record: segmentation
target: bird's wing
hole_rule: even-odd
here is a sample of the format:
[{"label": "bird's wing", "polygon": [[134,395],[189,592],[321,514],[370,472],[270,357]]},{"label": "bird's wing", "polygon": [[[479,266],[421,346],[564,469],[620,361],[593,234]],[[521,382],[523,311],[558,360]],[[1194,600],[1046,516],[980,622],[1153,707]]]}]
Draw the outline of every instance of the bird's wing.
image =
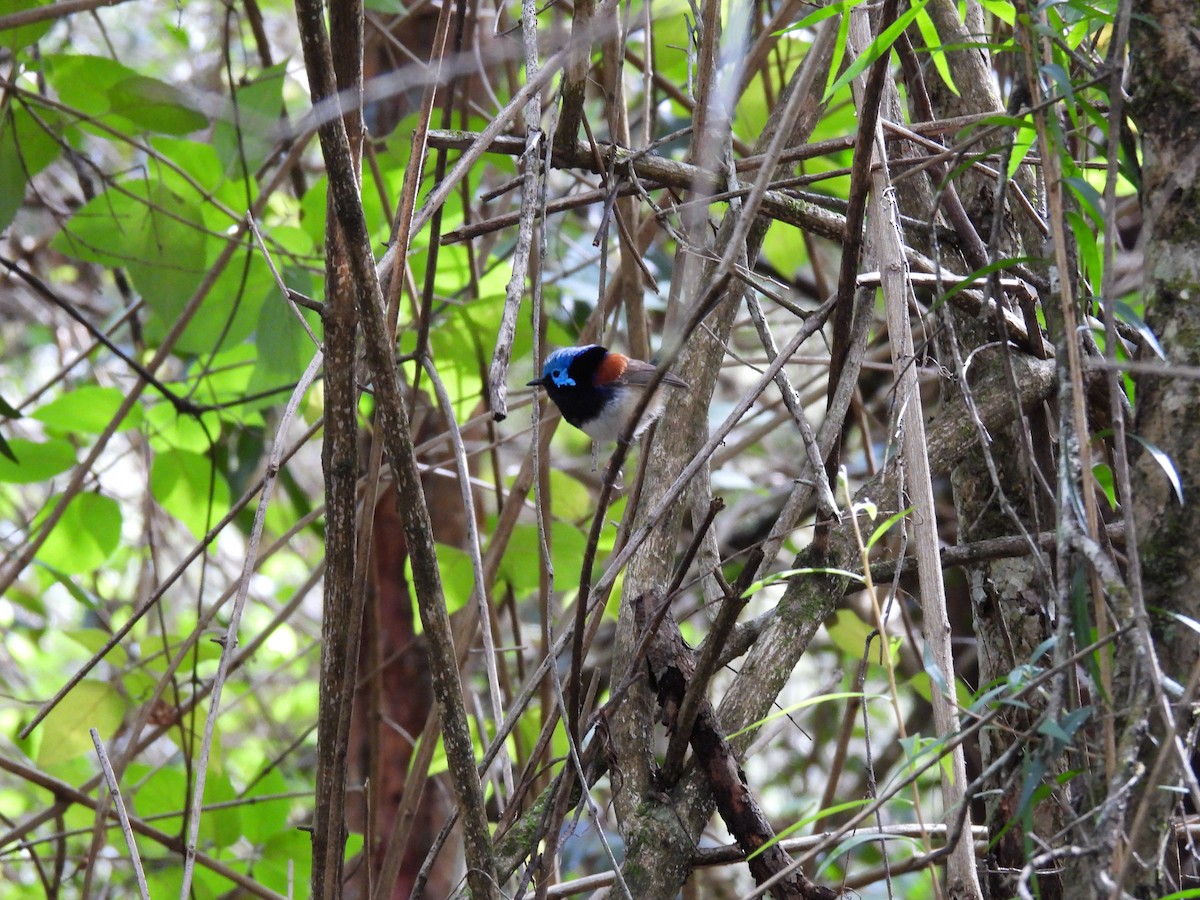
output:
[{"label": "bird's wing", "polygon": [[[656,366],[639,360],[628,359],[623,372],[618,380],[629,385],[641,386],[649,383],[656,370]],[[689,386],[685,381],[669,372],[664,375],[661,384],[687,389]]]}]

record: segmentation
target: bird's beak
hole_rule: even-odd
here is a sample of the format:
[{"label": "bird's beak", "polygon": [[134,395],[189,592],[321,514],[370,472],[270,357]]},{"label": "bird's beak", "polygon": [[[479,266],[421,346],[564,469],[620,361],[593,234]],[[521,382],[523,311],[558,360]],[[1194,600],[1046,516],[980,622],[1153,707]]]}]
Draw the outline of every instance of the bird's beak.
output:
[{"label": "bird's beak", "polygon": [[540,387],[544,386],[544,379],[537,379],[529,382],[528,381],[526,386],[536,387]]}]

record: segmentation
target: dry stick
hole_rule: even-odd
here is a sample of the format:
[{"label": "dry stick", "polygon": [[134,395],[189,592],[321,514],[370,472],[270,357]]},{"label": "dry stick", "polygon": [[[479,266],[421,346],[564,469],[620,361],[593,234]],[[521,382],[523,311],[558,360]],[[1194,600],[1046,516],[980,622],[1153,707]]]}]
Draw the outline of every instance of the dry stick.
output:
[{"label": "dry stick", "polygon": [[[434,209],[444,204],[450,194],[478,159],[487,151],[490,144],[511,122],[517,113],[534,93],[538,92],[548,83],[565,61],[571,45],[546,60],[534,81],[526,83],[475,139],[445,178],[431,193],[422,207],[413,217],[411,233],[416,234],[429,223]],[[391,246],[380,261],[378,267],[378,277],[384,281],[388,278],[396,261],[397,247]]]},{"label": "dry stick", "polygon": [[[474,510],[474,498],[469,478],[470,470],[461,432],[454,415],[453,402],[431,359],[427,356],[421,361],[433,387],[446,422],[458,474],[458,481],[466,522],[468,547],[474,575],[474,593],[477,607],[493,722],[497,725],[503,720],[503,704],[500,694],[500,682],[496,662],[497,651],[491,625],[491,608],[480,548],[480,538]],[[502,759],[504,788],[510,795],[513,787],[511,765],[505,755]]]},{"label": "dry stick", "polygon": [[[135,139],[119,128],[95,118],[86,118],[88,128],[100,132],[116,144],[123,144],[176,175],[210,206],[224,214],[231,224],[240,223],[242,215],[213,195],[210,187],[200,182],[195,175],[177,161],[156,148],[152,143]],[[209,227],[195,224],[178,212],[148,201],[144,196],[136,194],[120,182],[110,182],[107,188],[178,223],[211,237],[224,239],[228,236],[225,232]],[[44,95],[18,88],[14,92],[30,106],[42,107],[63,114],[71,120],[83,118],[79,111],[67,104],[56,101]],[[53,132],[52,127],[39,121],[44,131]],[[55,5],[41,9],[59,8]]]},{"label": "dry stick", "polygon": [[[1130,22],[1131,2],[1124,0],[1119,4],[1107,63],[1111,73],[1106,180],[1104,196],[1105,224],[1102,289],[1103,315],[1106,330],[1104,363],[1113,429],[1112,452],[1125,532],[1130,609],[1115,603],[1118,621],[1136,621],[1144,659],[1154,661],[1154,637],[1145,626],[1148,621],[1145,607],[1139,546],[1133,508],[1125,414],[1120,402],[1123,392],[1118,373],[1127,364],[1116,361],[1116,349],[1119,339],[1116,329],[1114,285],[1114,262],[1116,234],[1116,187],[1118,179],[1120,134],[1123,123],[1125,56]],[[1150,773],[1149,790],[1143,792],[1131,821],[1131,826],[1140,828],[1150,809],[1150,796],[1157,782],[1156,776],[1166,757],[1161,748]],[[1132,852],[1118,849],[1111,897],[1119,899],[1128,873]],[[1158,700],[1167,715],[1163,721],[1171,722],[1169,705]],[[1112,816],[1114,829],[1124,824],[1120,816]],[[1176,744],[1173,734],[1167,741]],[[1119,835],[1115,847],[1121,848]],[[1135,364],[1150,368],[1153,364]],[[1171,367],[1172,375],[1177,377],[1175,368]],[[1157,686],[1159,679],[1150,676]]]},{"label": "dry stick", "polygon": [[[130,732],[131,742],[125,754],[126,760],[144,751],[157,740],[177,726],[184,716],[210,694],[211,683],[201,687],[177,709],[172,722],[159,726],[148,736],[134,744],[142,726],[163,691],[166,680],[179,668],[199,633],[217,612],[223,602],[223,598],[197,623],[197,627],[185,641],[185,645],[170,662],[150,701],[144,705],[144,713]],[[288,620],[320,580],[324,567],[322,562],[314,570],[289,601],[262,631],[249,642],[234,662],[233,669],[237,669],[250,659],[282,623]],[[73,796],[67,800],[58,800],[50,809],[34,815],[14,827],[0,838],[0,848],[13,843],[45,822],[59,815],[73,802],[77,802]],[[85,796],[101,782],[101,775],[92,777],[77,789],[71,788],[77,795]],[[182,841],[172,837],[174,843],[163,845],[182,855]],[[209,858],[199,853],[196,858],[209,869],[213,868]],[[288,544],[288,536],[283,536],[271,549],[276,550]],[[97,802],[87,798],[83,804],[95,809],[99,806]],[[305,519],[314,520],[319,516],[319,510]],[[64,796],[62,791],[56,789],[52,792],[58,797]],[[4,767],[4,758],[0,756],[0,767]],[[23,775],[28,780],[36,780]]]},{"label": "dry stick", "polygon": [[[427,139],[437,90],[442,78],[451,6],[447,2],[440,11],[427,68],[436,62],[432,77],[425,85],[410,154],[392,223],[392,244],[402,256],[399,269],[386,284],[386,311],[387,333],[392,336],[396,334],[402,285],[408,281],[408,252],[410,247],[412,219],[426,155]],[[441,715],[436,704],[427,717],[423,741],[414,760],[379,870],[379,878],[374,891],[377,896],[390,892],[402,863],[417,805],[424,787]],[[378,430],[372,429],[367,472],[368,495],[361,506],[362,524],[358,540],[369,548],[373,538],[374,511],[377,504],[377,484],[382,463],[383,443]],[[373,744],[369,770],[380,784],[379,770],[386,762],[378,758]],[[372,874],[371,857],[374,851],[373,843],[367,842],[365,850],[368,875]],[[439,179],[444,172],[444,155],[440,154],[434,169]],[[423,305],[419,320],[423,329],[428,328],[428,312]],[[427,333],[423,331],[418,340],[418,352],[424,351]],[[373,822],[376,813],[368,811],[368,824]],[[467,519],[473,523],[472,508],[468,506]],[[431,265],[428,273],[431,277],[435,267]],[[375,672],[372,677],[378,679],[381,673]]]},{"label": "dry stick", "polygon": [[[356,286],[368,360],[376,386],[377,414],[397,486],[406,501],[401,507],[418,606],[429,644],[435,695],[442,706],[444,742],[458,802],[464,814],[464,840],[471,891],[479,898],[495,896],[494,863],[484,800],[465,712],[449,619],[445,606],[428,509],[425,503],[407,415],[400,388],[393,343],[389,340],[382,305],[382,294],[361,204],[345,124],[339,116],[321,125],[319,131],[335,211],[346,238],[352,280]],[[297,10],[306,64],[315,103],[336,97],[327,32],[320,0],[297,0]],[[441,186],[449,190],[457,180],[452,173]]]},{"label": "dry stick", "polygon": [[[539,148],[543,136],[540,125],[541,115],[541,91],[532,91],[523,110],[525,121],[525,147],[522,158],[524,168],[519,229],[512,262],[512,272],[506,286],[506,297],[488,376],[490,407],[496,422],[507,417],[507,375],[521,302],[524,295],[535,219],[539,210],[539,186],[542,178]],[[536,83],[538,78],[536,13],[534,0],[522,0],[521,24],[525,54],[526,83]]]},{"label": "dry stick", "polygon": [[[327,305],[324,318],[326,351],[326,427],[322,443],[321,464],[327,508],[325,536],[326,577],[323,588],[314,820],[312,834],[311,892],[318,898],[340,894],[344,864],[345,798],[350,726],[358,670],[369,566],[370,526],[379,485],[376,478],[367,483],[361,507],[356,503],[358,462],[357,303],[363,291],[353,272],[351,259],[361,252],[334,209],[337,191],[345,189],[330,171],[326,196],[325,259]],[[363,66],[364,16],[362,0],[345,0],[330,7],[326,52],[328,85],[341,91],[336,102],[328,105],[327,113],[347,136],[345,168],[355,179],[356,190],[361,182],[364,88]],[[328,158],[327,124],[320,133],[323,154]],[[367,817],[373,814],[367,796]]]},{"label": "dry stick", "polygon": [[665,514],[675,500],[687,486],[691,479],[717,450],[727,435],[773,380],[775,375],[804,341],[819,329],[832,305],[832,299],[806,320],[756,382],[713,433],[707,443],[702,447],[669,487],[646,517],[644,522],[631,536],[628,542],[611,560],[607,569],[590,591],[598,597],[602,597],[610,589],[618,574]]},{"label": "dry stick", "polygon": [[[876,161],[881,165],[872,176],[870,225],[881,265],[882,285],[897,388],[898,420],[902,442],[903,469],[907,476],[907,490],[914,512],[910,519],[916,551],[925,643],[943,679],[931,693],[935,728],[940,738],[954,733],[960,728],[954,696],[955,672],[942,569],[938,552],[939,540],[930,466],[926,451],[925,419],[916,369],[912,334],[908,313],[911,289],[905,279],[904,255],[894,193],[890,188],[881,128],[875,126]],[[947,863],[947,882],[951,895],[982,897],[974,855],[968,842],[959,842]],[[961,745],[951,753],[951,771],[942,770],[943,803],[947,813],[958,804],[967,802],[962,793],[966,780],[965,761]]]},{"label": "dry stick", "polygon": [[[691,320],[671,343],[664,346],[660,366],[626,429],[629,433],[651,399],[651,393],[683,348],[684,342],[709,312],[710,299],[718,297],[739,253],[738,246],[743,246],[751,223],[765,202],[766,184],[791,135],[792,124],[800,114],[802,105],[809,99],[811,87],[816,78],[812,66],[806,66],[799,75],[799,81],[789,97],[764,156],[764,165],[744,205],[719,264],[710,276],[711,289],[698,299]],[[759,384],[742,401],[718,431],[675,480],[641,527],[615,557],[594,589],[596,596],[603,596],[610,588],[616,576],[677,497],[716,449],[717,445],[765,388],[767,382],[760,380]],[[817,314],[805,322],[783,353],[767,368],[771,378],[810,334],[824,322],[824,315]],[[834,32],[827,23],[820,31],[811,53],[825,54],[832,43]],[[581,579],[580,602],[585,602],[592,589],[589,572],[585,566]],[[613,460],[619,466],[625,455],[619,441]],[[596,523],[602,513],[599,509],[593,524],[594,537],[599,538]],[[615,475],[612,462],[606,476]]]},{"label": "dry stick", "polygon": [[718,668],[718,660],[726,638],[748,600],[730,589],[726,594],[716,618],[711,625],[676,715],[661,774],[663,785],[673,786],[681,776],[684,753],[693,736],[693,730],[705,696],[708,684]]},{"label": "dry stick", "polygon": [[[55,385],[64,380],[71,370],[87,359],[103,344],[97,337],[73,357],[62,364],[58,370],[37,388],[15,405],[18,412],[30,406]],[[140,299],[124,309],[121,313],[105,330],[105,335],[111,337],[119,329],[128,323],[131,318],[141,311],[146,302]]]},{"label": "dry stick", "polygon": [[130,854],[141,897],[145,900],[149,900],[149,892],[144,871],[126,807],[120,791],[119,783],[111,764],[99,733],[96,728],[90,728],[89,732],[102,768]]},{"label": "dry stick", "polygon": [[[96,800],[80,789],[31,767],[0,755],[0,768],[52,793],[64,806],[73,803],[95,811],[98,805]],[[286,900],[281,895],[264,887],[252,878],[205,854],[197,854],[197,860],[206,868],[230,880],[255,896],[271,900]],[[168,834],[152,827],[138,817],[129,817],[129,824],[133,831],[180,855],[184,852],[183,843],[178,836]],[[97,775],[88,782],[93,788],[103,780],[103,775]]]},{"label": "dry stick", "polygon": [[[455,4],[443,3],[439,14],[431,56],[437,59],[435,76],[426,88],[422,102],[422,114],[414,140],[413,154],[420,150],[421,158],[415,160],[410,155],[410,165],[406,170],[406,180],[410,174],[419,174],[423,159],[436,91],[446,59],[446,47],[451,20],[455,23],[454,59],[461,59],[466,13],[464,0],[456,0]],[[432,319],[440,244],[438,237],[441,230],[444,207],[437,207],[430,221],[430,240],[427,253],[425,277],[420,299],[415,356],[421,358],[428,355],[428,342]],[[398,312],[399,280],[395,278],[389,286],[388,307],[389,333],[395,334]],[[443,101],[441,125],[447,129],[451,123],[457,79],[451,79],[446,85],[447,91]],[[397,244],[404,249],[406,275],[410,236],[407,231],[418,182],[411,185],[413,196],[405,199],[411,201],[405,208],[405,226],[404,243]],[[445,177],[446,153],[440,150],[435,158],[433,178],[435,184]],[[420,384],[421,369],[416,370],[413,380],[413,404]]]},{"label": "dry stick", "polygon": [[[855,285],[862,248],[863,230],[874,138],[878,121],[891,49],[887,47],[870,66],[867,75],[855,79],[855,102],[860,116],[853,152],[850,187],[845,217],[846,221],[845,242],[842,249],[838,286],[838,305],[835,316],[831,354],[829,394],[831,398],[841,375],[841,369],[849,349],[848,338],[855,313],[854,304]],[[885,0],[879,16],[878,28],[881,32],[894,22],[899,0]],[[869,42],[869,32],[866,41],[858,41],[857,53],[864,53]],[[837,455],[835,450],[831,466],[836,469]]]},{"label": "dry stick", "polygon": [[[555,136],[555,153],[565,153],[574,146],[583,120],[587,83],[591,69],[592,31],[596,0],[576,0],[573,7],[572,21],[571,48],[563,73],[560,90],[562,98],[560,106],[560,117]],[[526,24],[524,7],[522,13],[522,28]],[[537,24],[535,16],[532,24]]]},{"label": "dry stick", "polygon": [[[146,367],[153,373],[162,363],[235,253],[249,220],[242,221],[186,305],[174,327],[164,338],[159,351]],[[47,703],[43,704],[30,722],[24,726],[19,736],[24,740],[50,710],[108,653],[161,598],[165,591],[165,585],[129,618],[98,652]],[[186,568],[253,497],[261,485],[261,481],[244,494],[223,519],[206,534],[204,539],[174,571],[168,580],[168,586],[180,577]],[[52,513],[53,521],[47,521],[23,561],[18,560],[10,574],[0,577],[0,594],[4,593],[35,554],[65,510],[65,503],[61,503]],[[298,141],[249,212],[254,216],[259,215],[290,168],[299,158],[307,143]],[[73,475],[66,491],[78,480],[80,484],[114,431],[116,425],[111,424],[97,439],[97,446]],[[118,411],[117,424],[128,412],[127,408],[146,385],[139,380],[130,390],[129,398]]]},{"label": "dry stick", "polygon": [[[606,833],[602,811],[590,792],[580,746],[571,741],[568,746],[568,753],[573,764],[575,776],[583,787],[582,792],[583,802],[588,808],[605,855],[613,867],[616,883],[620,890],[621,895],[630,900],[635,900],[626,882]],[[593,678],[587,699],[588,704],[593,703],[599,686],[599,673]],[[561,689],[561,679],[552,679],[560,709],[566,701]],[[557,850],[567,841],[567,834],[553,842]],[[575,818],[576,826],[579,818],[578,813]]]},{"label": "dry stick", "polygon": [[[211,528],[146,602],[132,613],[129,619],[108,638],[104,645],[85,662],[49,700],[42,704],[35,715],[22,729],[18,736],[24,740],[80,681],[118,644],[126,637],[137,623],[160,601],[167,591],[218,536],[223,529],[239,515],[242,509],[251,501],[261,488],[261,479],[232,505],[230,511]],[[299,450],[297,445],[292,451]]]},{"label": "dry stick", "polygon": [[0,17],[0,32],[45,21],[63,18],[79,13],[122,4],[128,0],[59,0],[57,2],[16,12]]},{"label": "dry stick", "polygon": [[[614,878],[613,872],[604,872],[561,883],[550,888],[548,898],[562,898],[597,890],[612,885]],[[707,847],[698,851],[693,858],[693,867],[710,867],[745,862],[745,854],[735,843],[714,847]],[[881,841],[899,837],[908,838],[919,837],[919,830],[914,826],[908,824],[887,825],[880,829],[856,831],[855,838],[865,840],[875,837]],[[779,841],[780,847],[788,852],[801,851],[838,839],[844,835],[840,832],[825,832],[798,838],[787,838]],[[984,852],[987,833],[985,826],[972,826],[972,836],[978,843],[980,852]],[[930,826],[933,836],[945,836],[948,827],[941,825]],[[865,886],[859,882],[858,887]]]},{"label": "dry stick", "polygon": [[[118,644],[125,638],[136,624],[159,602],[190,566],[229,523],[233,521],[256,495],[263,485],[261,479],[231,506],[230,510],[201,540],[168,576],[155,592],[142,606],[135,610],[128,620],[75,672],[53,697],[41,706],[33,718],[20,732],[19,737],[24,740],[55,706]],[[318,422],[309,429],[305,436],[294,444],[288,454],[288,458],[296,453],[319,428]],[[211,614],[216,612],[232,592],[227,592],[213,607]],[[193,640],[199,629],[212,619],[208,618],[197,623],[197,628],[187,640]],[[316,518],[314,513],[304,520],[309,522]],[[0,839],[0,847],[5,840]]]},{"label": "dry stick", "polygon": [[[36,554],[64,515],[68,505],[80,491],[100,456],[149,383],[140,374],[128,391],[121,404],[84,459],[74,470],[59,499],[36,533],[30,537],[7,570],[0,575],[0,595],[5,594]],[[244,219],[230,237],[221,253],[182,310],[151,360],[145,365],[146,372],[153,374],[162,366],[219,276],[233,257],[248,226]],[[22,731],[25,735],[40,717]]]},{"label": "dry stick", "polygon": [[[690,739],[696,769],[705,776],[718,811],[729,832],[748,853],[747,864],[755,882],[761,884],[788,866],[792,859],[781,847],[754,794],[728,740],[717,722],[712,706],[705,700],[699,707]],[[694,681],[695,661],[692,652],[684,643],[674,620],[669,614],[657,628],[647,658],[648,682],[669,727],[679,727],[671,710],[682,706],[686,690]],[[831,900],[838,895],[831,889],[814,884],[801,872],[792,867],[792,873],[777,889],[776,896],[784,900],[803,898]],[[634,599],[639,628],[647,628],[646,594]]]},{"label": "dry stick", "polygon": [[209,706],[202,742],[195,769],[195,779],[180,896],[185,900],[189,896],[194,870],[201,811],[209,761],[224,683],[228,675],[238,639],[238,630],[256,560],[260,540],[275,481],[279,471],[285,446],[282,439],[310,385],[314,382],[323,362],[323,354],[317,350],[300,379],[281,417],[271,455],[268,462],[257,509],[245,553],[245,561],[226,631],[221,643],[222,651],[212,686]]},{"label": "dry stick", "polygon": [[[191,632],[182,640],[165,667],[149,697],[142,703],[124,735],[123,749],[117,758],[116,770],[123,774],[131,762],[143,748],[137,744],[138,739],[175,675],[218,612],[235,593],[238,585],[236,581],[200,616]],[[255,567],[259,567],[281,548],[288,545],[291,535],[306,527],[318,518],[320,511],[313,511],[295,524],[256,560]],[[288,451],[288,458],[305,444],[315,431],[315,427]],[[298,596],[305,596],[317,580],[310,576],[308,583],[297,591]],[[101,822],[97,820],[93,846],[97,846],[102,837]],[[264,631],[263,638],[274,630],[275,625],[269,625]],[[98,806],[98,814],[101,819],[107,811]],[[282,619],[276,617],[275,624],[280,624]]]},{"label": "dry stick", "polygon": [[[878,814],[885,804],[900,793],[935,765],[939,765],[943,756],[930,753],[928,760],[912,767],[910,774],[893,783],[892,789],[855,813],[840,829],[793,863],[796,868],[807,863],[836,840],[853,831],[860,822]],[[924,856],[925,864],[931,864],[947,856],[958,842],[963,831],[969,827],[974,834],[974,827],[967,825],[969,805],[960,806],[953,823],[947,830],[944,846]],[[1014,741],[1000,756],[968,785],[963,793],[967,796],[976,796],[982,785],[1023,749],[1025,745],[1022,741]],[[994,719],[1003,708],[1003,704],[995,704],[988,712],[949,738],[946,743],[946,752],[951,751],[979,732]],[[1017,701],[1031,692],[1033,681],[1040,687],[1057,676],[1060,666],[1056,666],[1033,679],[1031,683],[1015,693],[1012,700]],[[1093,644],[1063,661],[1062,665],[1072,665],[1111,642],[1114,636]],[[753,900],[764,895],[771,886],[790,872],[791,866],[742,899]]]},{"label": "dry stick", "polygon": [[[614,178],[610,185],[617,226],[617,245],[619,253],[618,277],[614,285],[625,306],[629,352],[638,359],[650,359],[651,351],[640,275],[644,276],[646,283],[657,293],[657,285],[640,254],[634,234],[638,230],[639,208],[633,199],[621,195],[619,180]],[[603,42],[602,53],[606,60],[603,70],[602,90],[605,96],[605,110],[610,136],[617,144],[632,146],[622,63],[628,39],[628,29],[623,17],[626,11],[620,4],[613,5],[605,3],[603,11],[611,16],[618,29]]]},{"label": "dry stick", "polygon": [[[440,727],[440,710],[435,704],[430,711],[417,745],[417,751],[410,763],[405,789],[395,817],[376,885],[370,900],[387,900],[391,895],[400,870],[416,816],[417,808],[424,789],[428,789],[428,773],[437,745],[437,734]],[[369,845],[365,852],[370,853]]]},{"label": "dry stick", "polygon": [[[826,475],[815,433],[805,413],[801,399],[784,370],[780,370],[776,378],[776,385],[781,393],[784,404],[796,423],[809,465],[816,474],[816,484],[818,499],[818,513],[824,517],[835,518],[839,515],[836,499],[833,495]],[[746,300],[747,307],[769,362],[777,355],[777,347],[760,304],[754,294],[748,294]]]},{"label": "dry stick", "polygon": [[[1072,489],[1078,483],[1089,538],[1099,539],[1100,523],[1095,501],[1096,486],[1092,468],[1090,440],[1078,333],[1065,221],[1064,179],[1060,159],[1051,144],[1045,109],[1038,106],[1041,100],[1040,83],[1033,70],[1035,63],[1032,23],[1026,21],[1025,26],[1016,30],[1022,46],[1026,80],[1035,109],[1033,114],[1038,148],[1042,158],[1055,262],[1058,274],[1057,291],[1062,327],[1062,341],[1066,344],[1067,358],[1059,364],[1067,378],[1060,390],[1060,400],[1070,404],[1070,420],[1066,409],[1060,410],[1060,426],[1064,433],[1061,469],[1063,484],[1069,476]],[[1099,577],[1092,571],[1093,613],[1098,636],[1103,637],[1110,627],[1108,611]],[[1106,777],[1111,782],[1116,768],[1116,740],[1111,716],[1104,719],[1104,755]],[[1112,697],[1111,662],[1106,654],[1098,660],[1103,693]],[[1059,495],[1058,516],[1075,515],[1075,507],[1064,492]],[[1071,436],[1074,440],[1079,461],[1077,471],[1071,472]],[[1060,556],[1060,566],[1064,565],[1065,556]]]},{"label": "dry stick", "polygon": [[24,281],[30,290],[45,301],[64,312],[91,335],[97,344],[103,345],[119,360],[174,406],[178,414],[195,413],[210,407],[201,407],[177,395],[136,360],[119,347],[104,331],[92,323],[71,303],[60,296],[38,277],[13,261],[0,256],[0,263],[12,274]]},{"label": "dry stick", "polygon": [[[462,225],[458,228],[442,234],[440,240],[443,245],[464,241],[510,227],[520,222],[521,214],[519,210],[499,214],[479,222]],[[610,190],[602,188],[589,190],[551,201],[546,204],[542,220],[549,215],[572,210],[606,200],[611,194]],[[617,190],[620,197],[639,193],[636,186],[629,184],[621,184]],[[650,190],[657,186],[651,185]]]},{"label": "dry stick", "polygon": [[[513,726],[525,704],[529,702],[536,685],[544,675],[554,656],[562,651],[571,635],[571,630],[567,629],[558,639],[552,653],[543,659],[538,669],[531,674],[527,684],[517,702],[513,706],[516,711],[511,713],[484,758],[483,766],[488,765],[489,755],[497,751],[496,744],[504,739]],[[957,441],[961,430],[957,422],[946,424],[942,432],[931,437],[931,446],[936,445],[936,452],[945,453],[945,447]],[[964,740],[978,728],[982,727],[982,723],[977,723],[957,735],[951,742],[951,747],[957,741]],[[1094,651],[1095,646],[1084,650],[1074,658],[1081,658]],[[647,536],[643,531],[634,536],[638,545]],[[623,557],[615,561],[616,571],[628,560]],[[994,420],[997,412],[989,407],[989,421]],[[662,510],[656,509],[658,515],[652,514],[651,520],[656,522]],[[922,766],[913,778],[924,772],[929,766]],[[1040,676],[1035,681],[1039,687],[1045,679]],[[770,372],[763,383],[763,389],[770,380]],[[900,789],[908,784],[910,780],[906,780],[896,789]],[[857,823],[861,818],[856,817],[851,824]],[[680,489],[677,482],[672,489]],[[597,585],[603,586],[604,578]],[[637,546],[632,541],[630,546]],[[985,717],[984,722],[991,720]],[[1027,689],[1033,688],[1032,683]]]}]

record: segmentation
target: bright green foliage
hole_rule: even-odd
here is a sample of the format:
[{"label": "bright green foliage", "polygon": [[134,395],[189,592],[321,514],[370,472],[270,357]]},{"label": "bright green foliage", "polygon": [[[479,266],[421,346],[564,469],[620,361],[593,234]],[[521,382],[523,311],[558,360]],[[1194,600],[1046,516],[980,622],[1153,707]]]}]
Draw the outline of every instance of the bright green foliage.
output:
[{"label": "bright green foliage", "polygon": [[0,482],[27,484],[41,482],[69,469],[76,461],[75,451],[69,442],[57,439],[39,442],[18,438],[7,441],[11,454],[0,458]]},{"label": "bright green foliage", "polygon": [[[122,516],[121,507],[115,499],[98,494],[84,493],[75,496],[69,501],[63,514],[41,547],[37,557],[48,565],[68,574],[76,574],[92,572],[104,564],[117,548],[121,535]],[[61,498],[56,495],[33,522],[33,529],[38,530]]]},{"label": "bright green foliage", "polygon": [[[30,416],[44,423],[51,432],[62,434],[80,433],[97,434],[105,430],[114,417],[125,398],[124,393],[116,388],[108,388],[91,385],[84,385],[38,408]],[[142,418],[141,404],[135,404],[128,414],[120,421],[119,430],[124,430],[140,425]]]},{"label": "bright green foliage", "polygon": [[41,744],[37,756],[38,765],[49,767],[72,759],[95,748],[88,729],[96,728],[103,740],[111,739],[122,719],[126,704],[114,687],[100,681],[84,680],[77,685],[47,717],[42,728]]},{"label": "bright green foliage", "polygon": [[167,450],[157,455],[150,473],[150,486],[158,503],[183,523],[196,538],[202,537],[228,510],[231,495],[224,475],[217,471],[211,461],[200,455],[182,450]]}]

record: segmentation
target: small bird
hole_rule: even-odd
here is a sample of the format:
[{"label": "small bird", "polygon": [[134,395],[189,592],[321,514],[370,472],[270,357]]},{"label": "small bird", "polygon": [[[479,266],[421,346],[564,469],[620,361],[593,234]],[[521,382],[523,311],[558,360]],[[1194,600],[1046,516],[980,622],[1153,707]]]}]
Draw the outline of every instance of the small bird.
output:
[{"label": "small bird", "polygon": [[[596,442],[615,441],[623,431],[657,368],[652,364],[631,358],[597,345],[586,345],[555,350],[545,360],[541,378],[528,382],[528,386],[543,387],[569,423],[588,434]],[[661,415],[664,401],[661,390],[656,392],[634,433],[635,439]],[[687,382],[668,372],[659,384],[687,390]]]}]

